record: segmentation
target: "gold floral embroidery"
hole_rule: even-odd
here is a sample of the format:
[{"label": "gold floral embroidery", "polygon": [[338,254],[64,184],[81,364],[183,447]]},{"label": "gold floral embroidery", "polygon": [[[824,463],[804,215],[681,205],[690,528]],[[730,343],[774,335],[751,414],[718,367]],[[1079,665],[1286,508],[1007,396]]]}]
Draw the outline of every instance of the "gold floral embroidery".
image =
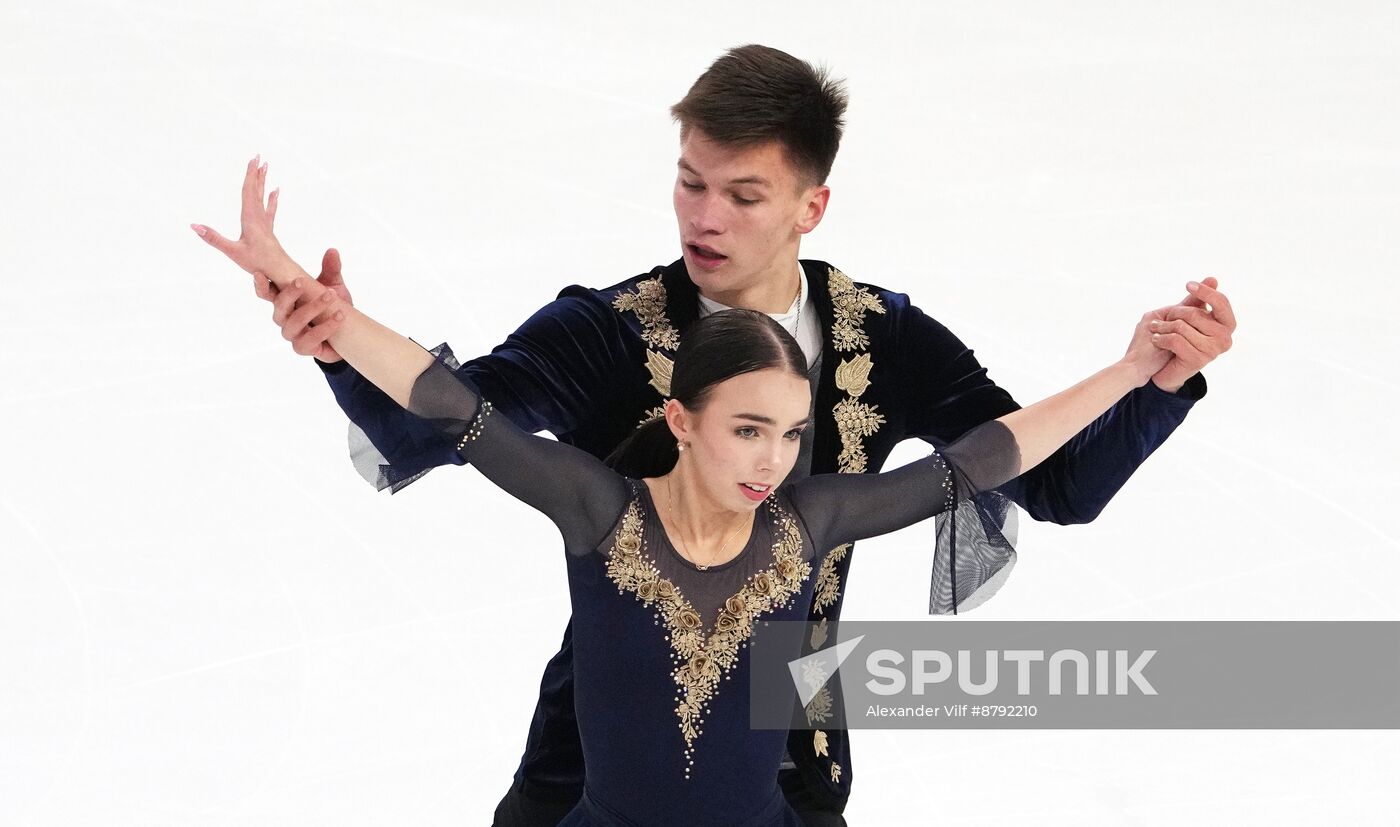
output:
[{"label": "gold floral embroidery", "polygon": [[634,292],[625,292],[615,296],[613,307],[620,312],[633,311],[643,326],[642,339],[652,347],[674,351],[680,346],[679,334],[669,321],[665,313],[667,294],[660,275],[638,283]]},{"label": "gold floral embroidery", "polygon": [[740,645],[751,636],[757,616],[790,603],[811,571],[811,564],[802,559],[802,540],[796,521],[771,499],[767,502],[775,525],[774,562],[768,570],[758,572],[736,593],[725,601],[708,636],[698,613],[672,582],[662,577],[654,562],[646,557],[642,536],[643,514],[639,499],[633,499],[625,513],[606,566],[607,575],[622,591],[632,591],[644,605],[655,605],[657,617],[665,624],[674,668],[671,675],[678,688],[676,711],[685,745],[685,778],[690,778],[695,740],[701,735],[704,715],[722,677],[735,666]]},{"label": "gold floral embroidery", "polygon": [[823,731],[817,729],[814,733],[813,746],[815,755],[820,756],[828,756],[828,735]]},{"label": "gold floral embroidery", "polygon": [[[613,301],[614,308],[619,312],[633,311],[642,326],[641,339],[649,346],[644,364],[650,375],[649,383],[665,401],[669,396],[674,361],[659,350],[676,350],[680,343],[680,336],[666,315],[667,292],[660,275],[638,283],[634,291],[619,293]],[[657,406],[645,414],[638,424],[643,424],[651,419],[662,415],[663,407]]]},{"label": "gold floral embroidery", "polygon": [[840,765],[833,762],[831,769],[831,779],[833,784],[839,784],[842,769]]},{"label": "gold floral embroidery", "polygon": [[[833,549],[823,560],[818,572],[813,601],[813,611],[818,614],[822,614],[825,608],[835,603],[840,591],[840,582],[835,566],[844,558],[851,548],[851,544],[847,543]],[[819,648],[819,644],[813,643],[813,649]]]},{"label": "gold floral embroidery", "polygon": [[664,416],[664,405],[659,405],[646,412],[638,422],[639,427],[654,419],[660,418]]},{"label": "gold floral embroidery", "polygon": [[831,718],[833,701],[829,688],[824,685],[813,697],[804,708],[805,715],[809,724],[825,723]]},{"label": "gold floral embroidery", "polygon": [[865,314],[869,310],[883,315],[886,311],[881,301],[866,288],[856,286],[850,278],[836,268],[829,268],[829,291],[833,301],[834,322],[833,327],[833,344],[838,351],[864,350],[869,344],[869,339],[863,328]]},{"label": "gold floral embroidery", "polygon": [[863,473],[867,466],[867,458],[862,439],[873,435],[885,421],[883,415],[877,413],[877,406],[868,405],[853,399],[846,399],[837,403],[833,410],[842,444],[842,450],[837,460],[841,473]]},{"label": "gold floral embroidery", "polygon": [[[886,420],[876,407],[858,401],[871,384],[872,359],[870,353],[860,353],[853,358],[841,361],[835,372],[836,385],[848,395],[834,406],[833,415],[842,446],[836,462],[840,473],[864,473],[868,463],[863,440],[875,434]],[[832,299],[834,319],[832,330],[833,347],[839,352],[865,351],[871,341],[863,328],[866,312],[886,313],[882,301],[865,287],[857,287],[849,277],[834,267],[828,270],[828,291]],[[851,549],[847,543],[831,551],[823,560],[817,576],[812,612],[819,614],[837,601],[842,586],[836,567]]]},{"label": "gold floral embroidery", "polygon": [[673,366],[673,361],[664,355],[655,350],[648,349],[646,365],[652,377],[649,383],[664,397],[669,397]]},{"label": "gold floral embroidery", "polygon": [[835,380],[838,388],[849,393],[852,398],[859,398],[870,385],[868,377],[872,367],[871,356],[867,353],[858,356],[850,360],[843,360],[835,372]]}]

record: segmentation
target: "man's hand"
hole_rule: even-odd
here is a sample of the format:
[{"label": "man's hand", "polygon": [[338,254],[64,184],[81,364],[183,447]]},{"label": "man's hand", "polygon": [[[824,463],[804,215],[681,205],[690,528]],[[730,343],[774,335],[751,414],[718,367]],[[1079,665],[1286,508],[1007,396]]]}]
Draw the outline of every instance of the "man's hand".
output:
[{"label": "man's hand", "polygon": [[1153,345],[1172,354],[1171,359],[1151,378],[1160,389],[1171,393],[1178,391],[1188,379],[1232,346],[1232,336],[1236,329],[1236,319],[1231,305],[1226,295],[1217,290],[1218,282],[1214,277],[1207,277],[1201,283],[1187,282],[1188,296],[1182,303],[1151,312],[1154,317],[1149,324]]},{"label": "man's hand", "polygon": [[[326,341],[335,328],[324,309],[307,319],[299,308],[307,303],[308,297],[303,291],[281,291],[260,273],[253,274],[256,295],[274,304],[273,321],[280,326],[284,338],[292,343],[294,351],[299,354],[313,356],[324,363],[335,363],[343,358]],[[315,281],[332,292],[347,304],[353,305],[350,293],[343,281],[339,254],[335,248],[329,248],[323,256],[322,271]]]}]

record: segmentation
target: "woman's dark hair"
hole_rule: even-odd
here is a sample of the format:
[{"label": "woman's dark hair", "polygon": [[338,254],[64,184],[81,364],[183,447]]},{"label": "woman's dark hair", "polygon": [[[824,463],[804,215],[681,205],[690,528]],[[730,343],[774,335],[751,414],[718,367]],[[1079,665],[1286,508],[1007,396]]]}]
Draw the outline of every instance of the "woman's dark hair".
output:
[{"label": "woman's dark hair", "polygon": [[[691,325],[683,337],[674,362],[670,387],[671,396],[692,412],[700,412],[715,386],[733,377],[759,370],[779,368],[805,379],[807,372],[806,358],[796,340],[779,324],[766,314],[750,310],[732,309],[711,314]],[[678,460],[677,440],[662,415],[643,423],[608,456],[606,463],[621,474],[635,478],[660,476],[670,471]]]}]

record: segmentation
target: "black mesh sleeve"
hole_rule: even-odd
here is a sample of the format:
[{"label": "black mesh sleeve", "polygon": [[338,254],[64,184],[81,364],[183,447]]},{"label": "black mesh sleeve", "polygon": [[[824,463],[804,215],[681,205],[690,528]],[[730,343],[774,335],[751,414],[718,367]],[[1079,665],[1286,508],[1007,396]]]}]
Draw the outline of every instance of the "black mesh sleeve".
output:
[{"label": "black mesh sleeve", "polygon": [[452,369],[440,356],[423,371],[413,385],[407,411],[427,421],[455,446],[462,457],[498,487],[548,516],[559,529],[570,552],[580,554],[594,550],[612,528],[631,496],[625,479],[595,457],[575,447],[523,432],[503,415],[492,413],[490,401],[484,399],[462,371]]},{"label": "black mesh sleeve", "polygon": [[1013,434],[996,420],[978,426],[947,447],[911,464],[880,474],[822,474],[792,483],[788,493],[819,550],[894,531],[933,516],[939,517],[929,610],[934,614],[948,614],[979,605],[998,589],[1014,564],[1014,514],[1010,501],[993,489],[1018,475],[1020,456]]}]

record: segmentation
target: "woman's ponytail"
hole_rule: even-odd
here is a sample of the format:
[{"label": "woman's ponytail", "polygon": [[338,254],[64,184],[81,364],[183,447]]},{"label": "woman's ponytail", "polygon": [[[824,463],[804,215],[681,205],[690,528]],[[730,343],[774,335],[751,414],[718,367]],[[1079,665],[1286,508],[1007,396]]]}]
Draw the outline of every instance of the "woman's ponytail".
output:
[{"label": "woman's ponytail", "polygon": [[672,470],[679,457],[677,441],[663,416],[658,416],[642,424],[610,453],[605,463],[622,475],[636,479],[661,476]]}]

